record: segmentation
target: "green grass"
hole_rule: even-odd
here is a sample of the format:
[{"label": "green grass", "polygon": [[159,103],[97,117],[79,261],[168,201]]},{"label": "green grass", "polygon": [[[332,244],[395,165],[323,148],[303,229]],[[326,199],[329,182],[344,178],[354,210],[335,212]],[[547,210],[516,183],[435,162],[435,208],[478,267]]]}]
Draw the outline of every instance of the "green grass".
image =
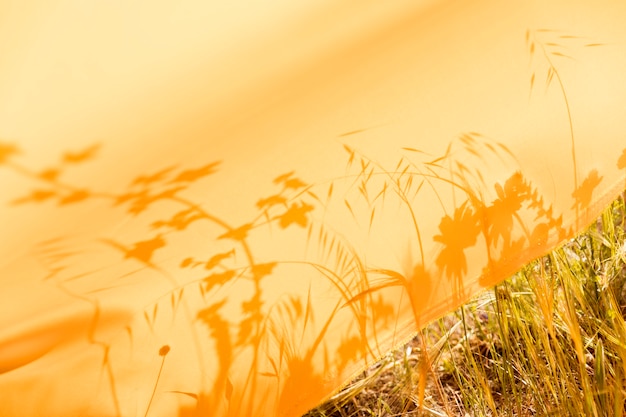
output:
[{"label": "green grass", "polygon": [[583,233],[547,255],[532,262],[514,276],[472,300],[453,313],[428,326],[406,346],[386,356],[326,403],[308,413],[305,417],[415,416],[626,416],[626,207],[623,194]]}]

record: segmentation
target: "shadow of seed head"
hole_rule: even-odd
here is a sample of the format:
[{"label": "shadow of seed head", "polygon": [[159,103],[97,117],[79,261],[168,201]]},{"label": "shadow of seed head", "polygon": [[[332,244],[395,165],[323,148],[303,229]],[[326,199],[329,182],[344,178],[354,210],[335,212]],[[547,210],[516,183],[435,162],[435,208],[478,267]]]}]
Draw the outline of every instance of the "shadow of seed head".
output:
[{"label": "shadow of seed head", "polygon": [[170,349],[169,345],[163,345],[159,350],[159,355],[164,357],[166,355],[169,353]]}]

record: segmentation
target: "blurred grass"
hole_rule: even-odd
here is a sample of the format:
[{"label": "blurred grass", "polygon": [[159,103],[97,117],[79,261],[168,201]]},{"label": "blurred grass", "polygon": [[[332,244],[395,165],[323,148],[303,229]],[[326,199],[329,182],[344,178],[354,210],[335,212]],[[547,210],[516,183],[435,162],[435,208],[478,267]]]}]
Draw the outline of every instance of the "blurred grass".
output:
[{"label": "blurred grass", "polygon": [[532,262],[512,277],[429,326],[404,347],[387,355],[325,404],[309,412],[305,417],[417,416],[626,416],[626,207],[623,194],[584,232],[547,255]]}]

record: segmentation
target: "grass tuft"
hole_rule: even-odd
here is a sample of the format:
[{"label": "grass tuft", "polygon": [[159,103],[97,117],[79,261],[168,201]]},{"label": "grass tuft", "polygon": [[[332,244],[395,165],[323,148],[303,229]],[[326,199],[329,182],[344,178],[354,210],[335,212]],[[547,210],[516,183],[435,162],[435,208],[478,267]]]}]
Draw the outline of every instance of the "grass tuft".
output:
[{"label": "grass tuft", "polygon": [[616,417],[626,415],[626,207],[623,194],[586,231],[547,255],[532,262],[512,277],[470,301],[456,311],[429,325],[404,347],[387,355],[325,404],[309,412],[306,417],[456,416],[607,416]]}]

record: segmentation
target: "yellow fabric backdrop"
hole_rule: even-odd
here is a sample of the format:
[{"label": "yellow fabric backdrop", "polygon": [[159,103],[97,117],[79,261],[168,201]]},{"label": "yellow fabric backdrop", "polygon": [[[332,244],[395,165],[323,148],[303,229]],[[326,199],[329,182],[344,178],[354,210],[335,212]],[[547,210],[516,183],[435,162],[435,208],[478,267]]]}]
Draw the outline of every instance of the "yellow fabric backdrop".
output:
[{"label": "yellow fabric backdrop", "polygon": [[315,0],[258,2],[234,1],[4,1],[0,5],[0,415],[4,416],[299,416],[337,390],[344,382],[425,325],[570,237],[586,225],[626,186],[626,24],[626,3],[613,1],[347,1]]}]

